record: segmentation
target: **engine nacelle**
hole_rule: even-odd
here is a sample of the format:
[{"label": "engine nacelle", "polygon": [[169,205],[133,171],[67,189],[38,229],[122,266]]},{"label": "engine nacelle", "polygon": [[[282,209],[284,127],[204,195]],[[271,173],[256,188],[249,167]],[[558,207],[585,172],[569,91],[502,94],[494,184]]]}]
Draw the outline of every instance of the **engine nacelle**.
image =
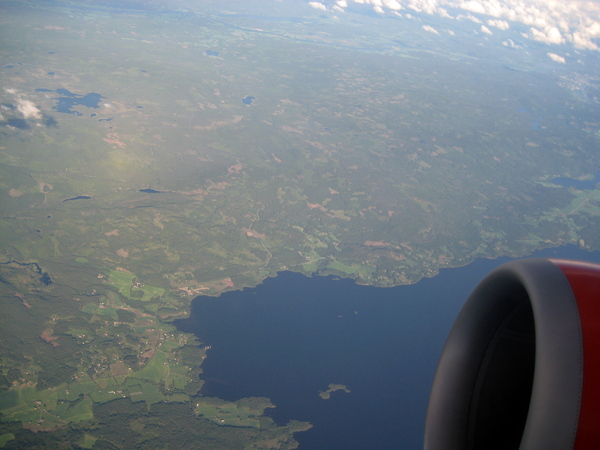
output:
[{"label": "engine nacelle", "polygon": [[429,401],[425,431],[425,450],[496,449],[500,450],[523,449],[527,450],[572,449],[581,450],[600,449],[600,265],[572,261],[535,258],[512,261],[495,269],[480,283],[465,303],[452,328],[439,361]]}]

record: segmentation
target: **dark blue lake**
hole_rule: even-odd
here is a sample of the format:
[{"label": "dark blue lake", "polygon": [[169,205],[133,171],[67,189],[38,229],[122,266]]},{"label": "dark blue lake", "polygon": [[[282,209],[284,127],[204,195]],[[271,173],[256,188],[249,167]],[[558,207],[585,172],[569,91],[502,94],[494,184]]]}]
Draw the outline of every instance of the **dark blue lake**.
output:
[{"label": "dark blue lake", "polygon": [[588,180],[581,180],[564,177],[559,177],[551,179],[550,181],[555,184],[565,187],[572,187],[578,190],[590,190],[595,189],[596,184],[600,183],[600,171],[596,171],[592,179]]},{"label": "dark blue lake", "polygon": [[[310,430],[296,435],[302,449],[421,449],[428,396],[438,358],[448,333],[460,308],[473,289],[488,272],[509,258],[495,260],[479,260],[463,268],[442,270],[436,277],[423,280],[414,285],[391,288],[378,288],[356,285],[353,281],[331,277],[307,277],[286,271],[255,288],[226,293],[217,298],[199,297],[193,300],[191,318],[175,323],[180,330],[196,334],[205,344],[213,346],[203,364],[205,385],[201,394],[232,400],[253,396],[269,397],[277,407],[267,412],[280,425],[294,418],[310,422],[315,426]],[[600,252],[585,252],[573,246],[536,252],[533,256],[569,258],[600,262]],[[318,396],[319,391],[325,391],[330,383],[346,385],[350,392],[335,391],[327,401]]]},{"label": "dark blue lake", "polygon": [[[54,99],[58,103],[52,108],[60,113],[73,114],[79,116],[83,115],[77,111],[71,109],[75,106],[82,105],[91,108],[99,108],[99,103],[104,97],[96,93],[89,93],[84,96],[83,95],[75,94],[63,88],[58,89],[54,91],[46,88],[39,88],[34,90],[37,92],[55,92],[62,96]],[[49,72],[48,74],[53,74],[55,73]]]}]

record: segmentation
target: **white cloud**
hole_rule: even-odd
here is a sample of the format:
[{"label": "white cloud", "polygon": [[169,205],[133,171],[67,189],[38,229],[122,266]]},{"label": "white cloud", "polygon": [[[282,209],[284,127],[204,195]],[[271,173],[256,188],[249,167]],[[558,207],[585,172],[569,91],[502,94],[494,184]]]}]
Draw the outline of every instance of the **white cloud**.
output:
[{"label": "white cloud", "polygon": [[457,16],[457,19],[462,20],[462,19],[466,19],[471,21],[475,23],[481,24],[482,22],[481,20],[469,13],[470,14],[465,15],[461,15]]},{"label": "white cloud", "polygon": [[480,29],[482,33],[490,35],[494,34],[485,26],[483,25],[482,24]]},{"label": "white cloud", "polygon": [[446,18],[453,19],[453,18],[446,10],[442,8],[438,8],[436,12],[442,17]]},{"label": "white cloud", "polygon": [[25,119],[31,118],[36,119],[41,119],[41,113],[39,109],[35,105],[32,101],[21,99],[17,99],[17,107],[18,111],[22,114]]},{"label": "white cloud", "polygon": [[544,42],[550,44],[561,44],[565,42],[565,39],[560,32],[556,27],[547,27],[542,30],[535,28],[531,28],[528,34],[524,34],[525,37],[528,37],[537,41]]},{"label": "white cloud", "polygon": [[485,14],[486,14],[486,10],[482,4],[476,1],[466,1],[468,2],[463,2],[458,6],[461,8],[474,13]]},{"label": "white cloud", "polygon": [[327,11],[327,7],[323,4],[319,2],[316,2],[313,1],[309,2],[309,5],[314,8],[320,10]]},{"label": "white cloud", "polygon": [[441,10],[445,11],[438,4],[440,0],[407,0],[407,7],[417,12],[423,12],[431,15],[435,14],[439,14]]},{"label": "white cloud", "polygon": [[506,30],[510,28],[510,27],[509,23],[503,20],[494,19],[490,19],[486,21],[488,25],[498,28],[502,30]]},{"label": "white cloud", "polygon": [[522,48],[521,46],[515,43],[512,39],[508,39],[508,40],[502,42],[503,45],[507,47],[518,49]]},{"label": "white cloud", "polygon": [[440,33],[434,28],[428,25],[424,25],[423,27],[422,25],[423,30],[439,35]]},{"label": "white cloud", "polygon": [[576,31],[572,36],[572,41],[575,47],[593,50],[599,50],[599,47],[588,37]]},{"label": "white cloud", "polygon": [[[349,3],[369,4],[379,13],[394,13],[400,10],[406,10],[449,18],[462,19],[466,18],[477,23],[485,22],[487,26],[507,30],[512,22],[527,26],[531,30],[524,37],[553,45],[571,43],[577,48],[595,50],[600,50],[600,2],[593,0],[337,0],[333,8],[337,11],[347,7]],[[323,3],[312,1],[308,4],[317,9],[328,10]],[[447,12],[453,9],[462,10],[466,13],[452,16]],[[413,18],[405,12],[404,17]]]},{"label": "white cloud", "polygon": [[385,6],[390,9],[396,11],[402,9],[402,7],[400,3],[398,1],[394,0],[387,0],[389,1],[385,1]]},{"label": "white cloud", "polygon": [[593,50],[599,50],[598,45],[591,39],[600,39],[600,22],[591,22],[582,27],[578,30],[572,33],[570,39],[576,47],[588,49]]},{"label": "white cloud", "polygon": [[547,55],[549,57],[554,61],[557,62],[564,64],[566,63],[565,58],[558,55],[557,54],[548,52]]}]

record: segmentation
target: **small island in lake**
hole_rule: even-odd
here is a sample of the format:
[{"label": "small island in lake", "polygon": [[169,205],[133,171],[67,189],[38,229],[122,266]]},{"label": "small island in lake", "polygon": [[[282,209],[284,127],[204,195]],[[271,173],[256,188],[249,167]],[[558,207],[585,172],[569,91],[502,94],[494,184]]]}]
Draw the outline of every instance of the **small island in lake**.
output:
[{"label": "small island in lake", "polygon": [[340,390],[349,393],[351,392],[345,385],[341,384],[334,384],[332,383],[328,385],[328,389],[325,391],[319,391],[319,396],[323,399],[328,399],[331,397],[331,393]]}]

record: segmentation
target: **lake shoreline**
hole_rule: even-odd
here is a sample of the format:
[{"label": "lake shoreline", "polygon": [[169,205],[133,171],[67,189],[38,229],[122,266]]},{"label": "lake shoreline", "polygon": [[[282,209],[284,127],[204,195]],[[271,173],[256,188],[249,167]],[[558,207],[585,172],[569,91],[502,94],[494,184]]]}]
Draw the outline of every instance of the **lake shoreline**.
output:
[{"label": "lake shoreline", "polygon": [[[307,277],[298,273],[284,272],[254,288],[224,293],[219,298],[198,296],[193,302],[190,318],[175,323],[181,331],[194,332],[211,350],[202,367],[205,384],[201,393],[231,401],[246,397],[268,397],[276,407],[265,413],[282,426],[291,420],[307,421],[314,425],[311,430],[295,435],[302,448],[318,449],[339,448],[420,448],[427,400],[438,357],[454,319],[473,288],[495,267],[514,258],[503,257],[495,260],[479,259],[464,267],[441,270],[437,276],[423,279],[416,284],[386,288],[358,285],[353,280],[336,277]],[[600,252],[589,252],[570,245],[536,252],[531,256],[589,260],[600,262]],[[350,392],[323,397],[319,395],[328,386],[343,385]]]}]

